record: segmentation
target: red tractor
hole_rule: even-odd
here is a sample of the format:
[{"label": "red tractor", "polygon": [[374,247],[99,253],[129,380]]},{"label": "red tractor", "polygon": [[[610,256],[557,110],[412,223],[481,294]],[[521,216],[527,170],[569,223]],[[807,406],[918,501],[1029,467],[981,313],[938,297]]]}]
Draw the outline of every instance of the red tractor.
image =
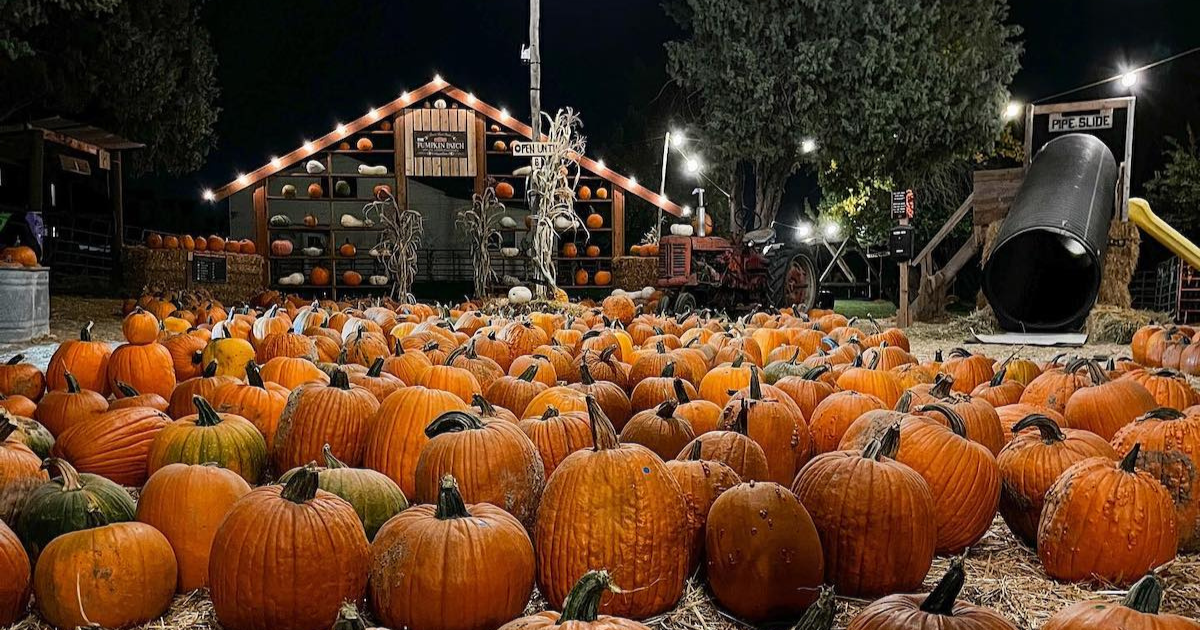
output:
[{"label": "red tractor", "polygon": [[707,307],[726,308],[741,304],[755,303],[777,307],[797,306],[806,311],[816,305],[819,293],[819,280],[814,249],[808,244],[778,242],[774,227],[747,232],[739,244],[718,236],[665,236],[660,239],[658,288],[675,295],[673,302],[676,313],[693,309],[699,304]]}]

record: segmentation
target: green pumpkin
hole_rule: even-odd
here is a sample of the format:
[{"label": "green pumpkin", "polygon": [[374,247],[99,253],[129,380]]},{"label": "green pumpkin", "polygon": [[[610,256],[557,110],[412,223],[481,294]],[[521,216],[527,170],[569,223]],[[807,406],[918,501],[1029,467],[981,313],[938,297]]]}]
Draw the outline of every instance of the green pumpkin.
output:
[{"label": "green pumpkin", "polygon": [[[393,516],[407,508],[409,504],[399,486],[387,476],[374,470],[348,467],[331,453],[330,447],[326,445],[323,450],[326,467],[319,470],[319,487],[344,499],[351,504],[363,524],[369,542],[382,525]],[[279,483],[284,484],[301,469],[296,467],[279,478]]]},{"label": "green pumpkin", "polygon": [[290,199],[295,198],[296,194],[296,187],[292,184],[285,184],[282,188],[282,196]]},{"label": "green pumpkin", "polygon": [[50,451],[54,444],[55,440],[53,435],[45,426],[33,419],[15,416],[9,417],[18,427],[19,439],[40,458],[44,459],[50,456]]},{"label": "green pumpkin", "polygon": [[158,433],[150,447],[147,464],[150,475],[168,465],[177,463],[197,465],[211,462],[236,473],[253,486],[261,478],[267,464],[267,448],[263,435],[254,424],[242,417],[232,414],[218,414],[206,399],[200,396],[192,396],[197,413],[196,417],[179,419]]},{"label": "green pumpkin", "polygon": [[798,349],[789,360],[779,360],[769,363],[762,371],[766,383],[773,384],[786,377],[791,376],[803,376],[812,369],[808,366],[800,362],[799,351]]},{"label": "green pumpkin", "polygon": [[335,194],[338,196],[347,197],[351,195],[351,187],[348,181],[344,180],[338,180],[335,184]]},{"label": "green pumpkin", "polygon": [[65,460],[50,457],[44,466],[59,470],[59,476],[35,488],[29,493],[24,506],[16,520],[14,530],[23,542],[31,559],[35,561],[43,548],[60,535],[93,527],[97,519],[88,515],[93,510],[100,512],[101,522],[110,523],[134,521],[137,507],[132,497],[119,485],[103,477],[87,473],[79,473]]}]

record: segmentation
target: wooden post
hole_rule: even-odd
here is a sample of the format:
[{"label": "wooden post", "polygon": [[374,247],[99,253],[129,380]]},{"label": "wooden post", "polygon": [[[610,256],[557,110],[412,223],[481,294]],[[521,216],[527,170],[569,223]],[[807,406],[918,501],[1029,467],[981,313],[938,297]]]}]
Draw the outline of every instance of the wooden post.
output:
[{"label": "wooden post", "polygon": [[[252,196],[255,229],[254,236],[257,251],[269,262],[270,258],[268,229],[267,188],[266,179],[253,189]],[[262,286],[269,286],[271,282],[269,264],[264,264],[263,269]]]},{"label": "wooden post", "polygon": [[[899,273],[899,301],[896,319],[896,326],[900,328],[908,328],[912,323],[910,308],[909,265],[909,261],[903,261],[898,263]],[[905,218],[900,220],[900,226],[909,226],[909,219]]]},{"label": "wooden post", "polygon": [[118,151],[112,154],[109,176],[111,182],[111,201],[113,212],[113,236],[110,244],[113,264],[112,278],[116,287],[121,285],[123,272],[122,265],[124,237],[123,194],[123,154]]},{"label": "wooden post", "polygon": [[540,0],[530,0],[529,48],[530,54],[530,94],[531,116],[531,139],[535,142],[541,141],[541,131],[540,83],[541,73],[540,46]]}]

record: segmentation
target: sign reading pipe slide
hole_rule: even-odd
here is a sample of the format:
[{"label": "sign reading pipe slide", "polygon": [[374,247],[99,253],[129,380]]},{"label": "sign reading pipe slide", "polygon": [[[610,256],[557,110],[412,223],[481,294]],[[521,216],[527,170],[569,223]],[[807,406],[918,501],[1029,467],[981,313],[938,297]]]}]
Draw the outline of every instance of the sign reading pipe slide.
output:
[{"label": "sign reading pipe slide", "polygon": [[1078,114],[1072,113],[1067,114],[1059,113],[1050,114],[1048,120],[1048,130],[1052,133],[1086,131],[1104,129],[1111,129],[1113,125],[1113,109],[1105,109],[1097,113]]}]

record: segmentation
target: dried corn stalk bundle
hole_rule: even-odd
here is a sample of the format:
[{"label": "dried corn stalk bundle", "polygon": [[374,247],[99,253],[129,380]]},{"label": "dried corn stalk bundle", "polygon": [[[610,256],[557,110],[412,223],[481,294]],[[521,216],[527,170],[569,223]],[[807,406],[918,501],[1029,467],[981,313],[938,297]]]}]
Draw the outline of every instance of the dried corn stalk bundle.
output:
[{"label": "dried corn stalk bundle", "polygon": [[400,209],[395,199],[389,192],[381,191],[377,200],[367,203],[363,209],[364,217],[380,226],[382,231],[379,242],[374,249],[393,281],[392,296],[402,302],[414,302],[415,298],[412,293],[412,288],[417,272],[417,251],[423,235],[423,219],[420,213],[411,209]]},{"label": "dried corn stalk bundle", "polygon": [[580,118],[571,108],[559,110],[553,118],[543,113],[550,123],[547,141],[553,147],[550,154],[544,157],[540,164],[532,168],[526,179],[526,198],[533,221],[530,244],[536,294],[540,298],[551,298],[557,293],[557,269],[553,258],[557,248],[559,226],[583,231],[587,237],[587,229],[578,219],[574,209],[575,189],[580,175],[578,158],[583,155],[586,143],[584,137],[577,133],[582,124]]},{"label": "dried corn stalk bundle", "polygon": [[494,243],[499,243],[501,238],[499,227],[505,212],[505,206],[498,201],[494,188],[490,186],[481,193],[473,194],[471,207],[460,211],[456,222],[471,238],[472,244],[474,297],[479,298],[485,297],[488,284],[494,280],[496,275],[492,268],[489,247]]}]

